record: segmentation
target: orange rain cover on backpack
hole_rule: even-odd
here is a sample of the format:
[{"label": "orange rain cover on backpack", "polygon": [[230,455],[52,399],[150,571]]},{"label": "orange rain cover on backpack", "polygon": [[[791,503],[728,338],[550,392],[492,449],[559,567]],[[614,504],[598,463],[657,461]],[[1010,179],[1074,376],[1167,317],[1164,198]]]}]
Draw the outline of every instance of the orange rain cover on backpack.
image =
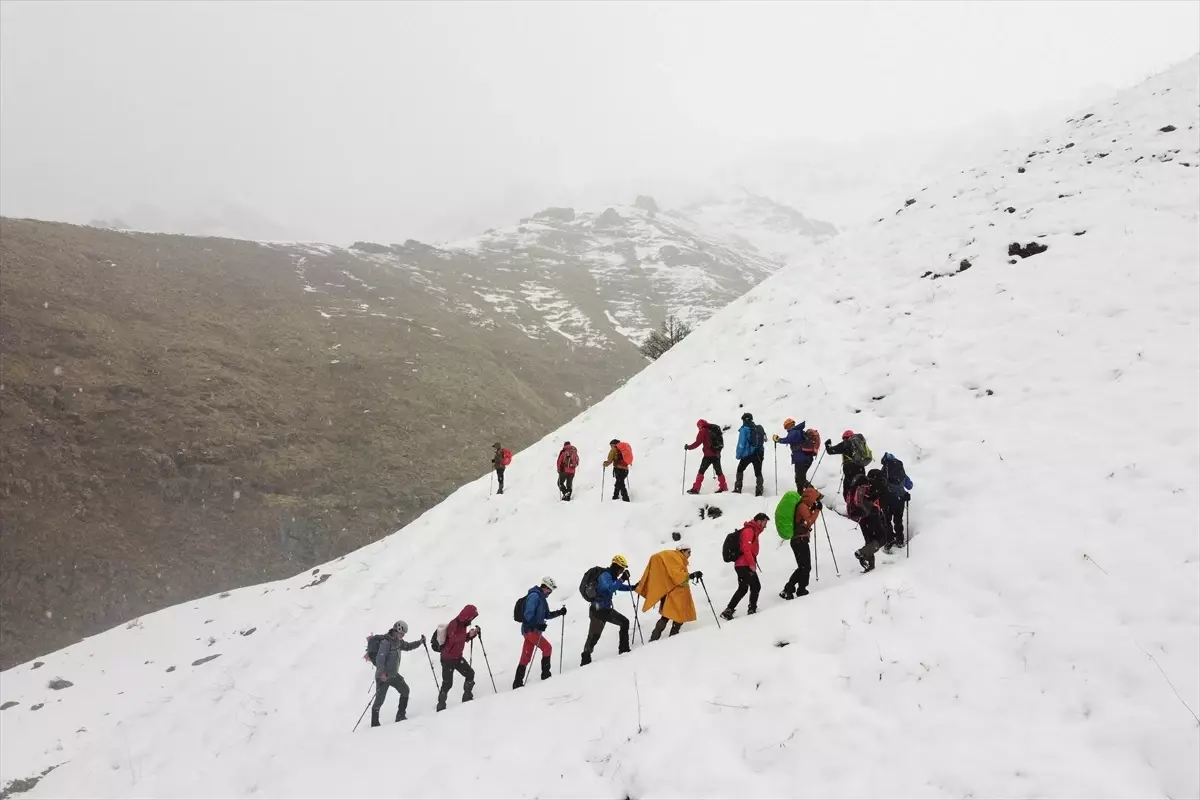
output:
[{"label": "orange rain cover on backpack", "polygon": [[512,453],[510,449],[504,448],[501,453],[502,461],[502,465],[507,466],[511,464],[512,458]]},{"label": "orange rain cover on backpack", "polygon": [[632,465],[633,460],[632,447],[626,442],[621,441],[615,446],[620,453],[625,467],[628,467]]}]

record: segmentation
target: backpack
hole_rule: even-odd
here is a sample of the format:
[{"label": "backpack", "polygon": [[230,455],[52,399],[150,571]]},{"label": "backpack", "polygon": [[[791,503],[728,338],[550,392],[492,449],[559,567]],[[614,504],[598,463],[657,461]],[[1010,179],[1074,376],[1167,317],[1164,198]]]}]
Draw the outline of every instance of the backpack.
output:
[{"label": "backpack", "polygon": [[624,467],[628,467],[632,465],[633,461],[633,455],[631,446],[626,442],[620,442],[615,446],[621,457]]},{"label": "backpack", "polygon": [[524,624],[524,608],[529,596],[527,592],[526,594],[518,598],[514,606],[513,615],[514,621]]},{"label": "backpack", "polygon": [[719,453],[724,448],[723,433],[721,428],[718,424],[709,423],[707,427],[709,432],[709,445],[711,449]]},{"label": "backpack", "polygon": [[579,458],[577,449],[573,448],[569,450],[567,461],[567,467],[572,470],[576,469],[579,464]]},{"label": "backpack", "polygon": [[873,462],[873,456],[862,434],[854,434],[849,441],[849,450],[848,455],[851,462],[864,468]]},{"label": "backpack", "polygon": [[510,449],[504,448],[501,452],[502,465],[506,467],[511,464],[512,458],[512,453]]},{"label": "backpack", "polygon": [[596,600],[598,593],[598,579],[600,574],[606,569],[600,566],[595,566],[586,571],[582,577],[579,589],[580,593],[584,600],[590,603]]},{"label": "backpack", "polygon": [[803,440],[800,445],[800,450],[806,454],[815,455],[819,452],[821,443],[820,434],[818,430],[814,428],[808,428],[805,432]]},{"label": "backpack", "polygon": [[722,549],[722,554],[723,560],[727,563],[736,562],[741,556],[741,529],[737,529],[726,536],[723,542]]},{"label": "backpack", "polygon": [[383,635],[379,635],[373,634],[367,637],[366,651],[364,655],[364,660],[374,664],[378,656],[381,641],[386,637]]},{"label": "backpack", "polygon": [[751,444],[753,452],[758,452],[764,449],[766,437],[765,428],[761,425],[756,424],[752,426],[751,435]]},{"label": "backpack", "polygon": [[904,491],[911,490],[913,486],[904,469],[903,462],[888,453],[882,462],[882,468],[885,476],[888,493],[895,497],[901,497]]},{"label": "backpack", "polygon": [[794,534],[796,508],[800,504],[802,497],[798,492],[790,490],[784,493],[776,507],[774,517],[775,527],[782,540],[790,540]]},{"label": "backpack", "polygon": [[445,643],[447,627],[447,624],[439,624],[429,639],[430,646],[433,652],[441,652]]}]

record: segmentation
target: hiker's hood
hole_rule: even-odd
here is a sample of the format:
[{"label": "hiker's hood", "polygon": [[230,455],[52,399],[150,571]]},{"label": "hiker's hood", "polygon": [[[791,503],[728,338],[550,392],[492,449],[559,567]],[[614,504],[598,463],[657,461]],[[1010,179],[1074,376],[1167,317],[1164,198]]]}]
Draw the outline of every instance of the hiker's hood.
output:
[{"label": "hiker's hood", "polygon": [[465,624],[469,623],[478,616],[478,609],[473,605],[467,604],[462,610],[456,618],[458,622]]}]

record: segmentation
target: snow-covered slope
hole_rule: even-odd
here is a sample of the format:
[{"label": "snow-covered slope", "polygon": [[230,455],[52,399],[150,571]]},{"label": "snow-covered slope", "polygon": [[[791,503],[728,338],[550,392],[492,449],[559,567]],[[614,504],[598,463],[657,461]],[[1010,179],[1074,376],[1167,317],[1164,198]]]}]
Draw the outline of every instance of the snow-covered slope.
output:
[{"label": "snow-covered slope", "polygon": [[[1200,795],[1200,539],[1196,509],[1200,470],[1200,61],[1195,59],[1063,124],[1055,137],[1003,154],[985,167],[912,193],[913,204],[767,280],[613,395],[514,459],[505,496],[489,497],[487,478],[474,482],[397,534],[303,576],[169,609],[2,674],[2,692],[0,780],[28,778],[59,764],[28,796],[773,797],[1194,797]],[[786,604],[775,596],[792,568],[790,552],[765,539],[761,612],[717,628],[700,591],[700,619],[679,636],[617,658],[613,631],[606,632],[591,667],[577,667],[587,619],[573,585],[586,568],[623,551],[638,572],[648,556],[683,530],[718,609],[733,589],[732,571],[718,557],[722,535],[772,500],[681,496],[682,450],[697,417],[734,423],[744,408],[773,430],[789,414],[831,433],[863,430],[875,451],[899,454],[914,479],[911,558],[883,557],[876,572],[859,575],[850,555],[862,539],[846,519],[827,513],[840,578],[821,539],[813,594]],[[414,690],[408,723],[349,733],[371,690],[370,670],[359,659],[364,635],[402,617],[425,633],[469,603],[478,604],[497,695],[483,674],[475,702],[434,715],[434,681],[420,651],[406,655],[401,669]],[[509,613],[514,599],[543,574],[556,575],[568,609],[564,672],[516,692],[509,690],[520,641]],[[603,444],[616,435],[635,445],[631,504],[600,502]],[[584,459],[572,504],[557,501],[552,464],[563,438],[579,445]],[[826,457],[815,481],[836,494],[837,466]],[[1050,247],[1010,265],[1009,243]],[[701,521],[699,502],[718,502],[726,516]]]}]

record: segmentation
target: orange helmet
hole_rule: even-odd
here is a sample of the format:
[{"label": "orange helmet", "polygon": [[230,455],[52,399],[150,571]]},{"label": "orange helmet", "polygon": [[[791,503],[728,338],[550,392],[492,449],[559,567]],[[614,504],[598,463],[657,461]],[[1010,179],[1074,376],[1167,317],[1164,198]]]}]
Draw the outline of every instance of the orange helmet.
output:
[{"label": "orange helmet", "polygon": [[783,424],[783,428],[786,430],[791,428],[795,426],[795,420],[789,417],[784,420]]}]

